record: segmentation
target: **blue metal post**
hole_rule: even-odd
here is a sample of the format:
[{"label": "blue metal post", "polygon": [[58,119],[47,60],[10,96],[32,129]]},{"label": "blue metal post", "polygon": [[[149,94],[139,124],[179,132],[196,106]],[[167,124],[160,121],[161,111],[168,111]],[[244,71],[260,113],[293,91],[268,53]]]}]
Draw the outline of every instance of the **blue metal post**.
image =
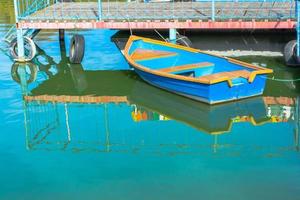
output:
[{"label": "blue metal post", "polygon": [[23,60],[25,55],[24,52],[24,45],[23,30],[19,28],[17,30],[17,38],[18,54],[18,58],[19,60]]},{"label": "blue metal post", "polygon": [[[23,30],[21,28],[17,28],[17,39],[18,53],[18,57],[20,60],[24,59],[24,45]],[[18,23],[19,19],[19,15],[18,8],[19,7],[18,0],[14,0],[14,4],[15,18],[16,23]]]},{"label": "blue metal post", "polygon": [[98,19],[99,21],[102,20],[102,1],[100,0],[98,0]]},{"label": "blue metal post", "polygon": [[170,42],[175,44],[176,42],[177,37],[176,39],[176,33],[177,33],[176,29],[172,28],[170,29],[169,30],[169,38]]},{"label": "blue metal post", "polygon": [[212,0],[211,3],[211,20],[214,21],[215,21],[215,0]]},{"label": "blue metal post", "polygon": [[16,0],[14,0],[14,5],[15,19],[17,23],[18,21],[19,15],[18,8],[19,10],[18,5],[18,1]]},{"label": "blue metal post", "polygon": [[296,0],[296,10],[297,24],[296,28],[297,36],[297,56],[300,56],[300,20],[299,5],[299,0]]}]

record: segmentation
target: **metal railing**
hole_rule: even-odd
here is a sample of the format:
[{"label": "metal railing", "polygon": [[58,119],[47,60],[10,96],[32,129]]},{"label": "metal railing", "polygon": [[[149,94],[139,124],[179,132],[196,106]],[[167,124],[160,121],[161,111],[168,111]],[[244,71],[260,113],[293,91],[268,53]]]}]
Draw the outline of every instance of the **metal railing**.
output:
[{"label": "metal railing", "polygon": [[292,0],[203,0],[189,1],[185,0],[175,1],[142,1],[102,0],[29,0],[16,0],[18,20],[118,20],[122,21],[143,20],[216,20],[241,19],[245,20],[260,19],[277,19],[281,20],[286,19],[295,19],[295,2]]},{"label": "metal railing", "polygon": [[40,10],[49,6],[49,0],[14,0],[15,12],[17,13],[15,13],[17,20],[32,14]]}]

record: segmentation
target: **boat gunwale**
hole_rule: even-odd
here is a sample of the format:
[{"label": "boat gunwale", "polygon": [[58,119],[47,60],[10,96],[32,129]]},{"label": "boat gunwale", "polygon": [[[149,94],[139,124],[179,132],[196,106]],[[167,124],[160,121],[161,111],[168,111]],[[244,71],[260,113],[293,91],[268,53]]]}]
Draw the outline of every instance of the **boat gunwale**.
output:
[{"label": "boat gunwale", "polygon": [[257,75],[268,74],[273,72],[273,70],[267,68],[261,67],[231,58],[210,53],[196,49],[166,42],[147,38],[133,35],[131,35],[128,40],[124,49],[124,55],[127,61],[134,67],[142,71],[152,74],[160,76],[178,80],[198,83],[211,85],[214,84],[227,81],[229,86],[232,87],[233,85],[230,77],[222,77],[211,80],[204,81],[193,77],[187,77],[183,76],[159,71],[148,68],[142,65],[137,63],[129,54],[129,50],[133,42],[137,40],[142,40],[149,43],[161,45],[187,51],[194,53],[200,53],[209,55],[225,59],[229,62],[250,69],[254,69],[254,71],[251,71],[248,80],[249,83],[252,83],[255,79]]}]

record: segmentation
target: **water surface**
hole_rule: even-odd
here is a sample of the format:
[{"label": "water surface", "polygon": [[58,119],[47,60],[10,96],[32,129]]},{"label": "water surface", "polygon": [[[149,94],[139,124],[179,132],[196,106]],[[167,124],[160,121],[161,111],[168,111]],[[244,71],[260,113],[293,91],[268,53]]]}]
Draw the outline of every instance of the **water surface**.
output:
[{"label": "water surface", "polygon": [[[300,70],[285,67],[281,58],[251,57],[241,57],[240,59],[274,69],[275,73],[270,76],[263,96],[215,106],[210,106],[160,90],[145,83],[132,72],[116,46],[110,41],[110,37],[115,34],[116,30],[92,30],[80,32],[86,38],[86,54],[82,65],[70,65],[65,54],[60,50],[57,31],[42,31],[35,39],[40,50],[36,60],[25,67],[26,74],[21,74],[24,66],[15,64],[5,55],[0,52],[0,107],[0,199],[10,200],[15,199],[156,199],[273,199],[297,199],[300,193],[299,110],[299,88]],[[13,21],[11,5],[1,0],[0,37],[4,35]],[[66,32],[66,47],[68,52],[68,41],[74,32]],[[24,83],[23,78],[29,80],[28,84]],[[17,69],[19,76],[15,73]]]}]

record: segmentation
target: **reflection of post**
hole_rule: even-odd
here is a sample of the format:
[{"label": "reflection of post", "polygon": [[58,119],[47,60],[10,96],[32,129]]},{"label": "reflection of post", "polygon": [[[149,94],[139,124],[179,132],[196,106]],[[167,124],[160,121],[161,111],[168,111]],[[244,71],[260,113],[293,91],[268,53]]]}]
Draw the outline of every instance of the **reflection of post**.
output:
[{"label": "reflection of post", "polygon": [[[20,80],[22,95],[23,96],[24,96],[28,95],[28,91],[26,75],[26,64],[20,64],[17,69],[16,71],[18,76]],[[26,140],[26,147],[28,151],[30,149],[29,138],[29,133],[28,116],[28,110],[26,102],[23,99],[24,117],[25,134]]]},{"label": "reflection of post", "polygon": [[28,108],[26,103],[23,99],[24,115],[24,121],[25,131],[25,135],[26,139],[25,140],[26,144],[24,145],[26,145],[26,149],[29,150],[30,150],[31,147],[30,146],[29,130],[28,117],[27,117],[28,115]]},{"label": "reflection of post", "polygon": [[109,126],[108,117],[108,113],[107,104],[104,104],[104,113],[105,117],[104,115],[105,126],[106,142],[105,141],[106,151],[109,152],[110,150],[110,137]]},{"label": "reflection of post", "polygon": [[213,149],[214,153],[217,153],[218,143],[218,139],[217,135],[214,135],[214,140]]},{"label": "reflection of post", "polygon": [[300,98],[298,97],[296,98],[295,107],[295,123],[294,138],[295,147],[296,151],[299,151],[299,135],[300,121],[299,117],[300,113],[298,112],[300,112],[299,108],[300,102]]},{"label": "reflection of post", "polygon": [[59,40],[60,50],[61,56],[61,60],[67,61],[68,59],[66,55],[65,40],[65,31],[63,29],[59,29]]},{"label": "reflection of post", "polygon": [[26,77],[26,64],[20,64],[17,70],[18,75],[20,79],[21,88],[22,92],[23,97],[24,96],[28,94],[27,82]]},{"label": "reflection of post", "polygon": [[71,135],[69,123],[69,117],[67,104],[65,102],[64,106],[65,112],[65,116],[66,126],[68,137],[68,143],[70,143],[71,139]]},{"label": "reflection of post", "polygon": [[82,93],[88,87],[88,83],[85,76],[84,70],[81,64],[70,64],[69,67],[70,67],[70,71],[71,75],[74,85],[78,93]]}]

